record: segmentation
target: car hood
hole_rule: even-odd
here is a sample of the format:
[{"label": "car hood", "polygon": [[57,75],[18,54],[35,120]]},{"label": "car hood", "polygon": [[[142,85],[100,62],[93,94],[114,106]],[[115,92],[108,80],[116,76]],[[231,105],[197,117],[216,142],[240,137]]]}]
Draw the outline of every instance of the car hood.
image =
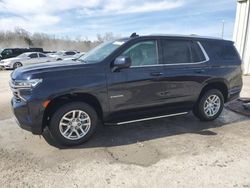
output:
[{"label": "car hood", "polygon": [[43,74],[53,73],[52,74],[52,75],[55,73],[64,71],[72,69],[79,69],[79,67],[85,68],[90,66],[88,65],[90,64],[84,64],[80,62],[76,61],[72,61],[68,60],[70,61],[66,61],[54,62],[44,63],[32,65],[27,66],[16,69],[12,74],[12,79],[29,79],[32,77],[40,76]]}]

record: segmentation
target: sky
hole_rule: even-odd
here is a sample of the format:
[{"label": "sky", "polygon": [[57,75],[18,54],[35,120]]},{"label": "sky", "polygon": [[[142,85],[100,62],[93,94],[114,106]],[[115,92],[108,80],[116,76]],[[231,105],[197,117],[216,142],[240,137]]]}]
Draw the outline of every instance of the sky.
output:
[{"label": "sky", "polygon": [[103,34],[111,31],[115,35],[124,36],[128,36],[135,31],[140,35],[155,34],[194,34],[206,36],[222,37],[222,22],[225,21],[225,31],[224,38],[232,39],[233,33],[236,8],[237,5],[236,0],[145,0],[0,0],[0,31],[13,30],[18,27],[26,30],[32,33],[39,32],[50,34],[59,37],[79,38],[94,40],[97,34]]}]

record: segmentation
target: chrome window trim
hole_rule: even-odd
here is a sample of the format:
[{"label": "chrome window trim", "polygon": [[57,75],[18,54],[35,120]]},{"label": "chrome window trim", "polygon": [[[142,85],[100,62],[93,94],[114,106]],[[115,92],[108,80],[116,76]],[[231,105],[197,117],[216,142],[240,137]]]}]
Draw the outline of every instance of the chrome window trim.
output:
[{"label": "chrome window trim", "polygon": [[205,58],[205,60],[204,61],[189,63],[183,63],[167,64],[160,64],[148,65],[136,66],[132,66],[129,68],[133,68],[146,67],[151,67],[166,66],[174,66],[187,65],[191,65],[202,64],[208,62],[210,59],[204,48],[200,42],[198,40],[197,43],[199,46]]}]

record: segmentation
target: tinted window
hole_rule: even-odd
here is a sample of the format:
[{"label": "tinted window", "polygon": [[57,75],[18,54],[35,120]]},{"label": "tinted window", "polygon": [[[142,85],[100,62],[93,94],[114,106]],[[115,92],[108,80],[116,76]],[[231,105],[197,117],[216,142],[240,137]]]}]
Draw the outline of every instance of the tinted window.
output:
[{"label": "tinted window", "polygon": [[77,52],[69,51],[64,53],[66,54],[64,55],[75,55],[76,53]]},{"label": "tinted window", "polygon": [[207,41],[202,43],[205,49],[209,52],[210,56],[214,59],[221,60],[234,60],[239,58],[238,54],[232,42],[213,41]]},{"label": "tinted window", "polygon": [[167,64],[179,64],[192,63],[196,63],[201,62],[206,60],[204,55],[199,45],[196,41],[174,40],[164,40],[162,43],[163,53],[164,63]]},{"label": "tinted window", "polygon": [[3,56],[7,56],[12,54],[12,50],[10,49],[5,49],[7,50],[3,50],[2,53]]},{"label": "tinted window", "polygon": [[156,41],[143,41],[145,42],[140,42],[132,46],[123,53],[122,56],[130,57],[132,61],[132,66],[152,65],[157,64],[158,64],[157,45]]},{"label": "tinted window", "polygon": [[190,42],[188,41],[167,40],[166,40],[164,40],[163,43],[163,48],[164,62],[168,64],[173,64],[188,63],[192,62],[191,59],[191,55]]},{"label": "tinted window", "polygon": [[201,49],[201,48],[197,42],[192,42],[191,45],[192,58],[192,62],[201,62],[206,60],[206,59]]},{"label": "tinted window", "polygon": [[41,53],[39,53],[39,57],[47,57],[47,56]]},{"label": "tinted window", "polygon": [[38,57],[37,53],[33,53],[28,56],[31,58],[38,58]]}]

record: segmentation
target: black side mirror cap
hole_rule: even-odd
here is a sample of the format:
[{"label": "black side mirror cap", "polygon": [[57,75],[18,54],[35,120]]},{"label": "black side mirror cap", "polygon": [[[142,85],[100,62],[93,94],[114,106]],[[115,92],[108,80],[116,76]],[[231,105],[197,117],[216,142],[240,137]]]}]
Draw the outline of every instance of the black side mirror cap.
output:
[{"label": "black side mirror cap", "polygon": [[113,65],[113,71],[116,71],[121,69],[128,68],[131,66],[131,62],[132,62],[130,57],[120,56],[116,58]]}]

